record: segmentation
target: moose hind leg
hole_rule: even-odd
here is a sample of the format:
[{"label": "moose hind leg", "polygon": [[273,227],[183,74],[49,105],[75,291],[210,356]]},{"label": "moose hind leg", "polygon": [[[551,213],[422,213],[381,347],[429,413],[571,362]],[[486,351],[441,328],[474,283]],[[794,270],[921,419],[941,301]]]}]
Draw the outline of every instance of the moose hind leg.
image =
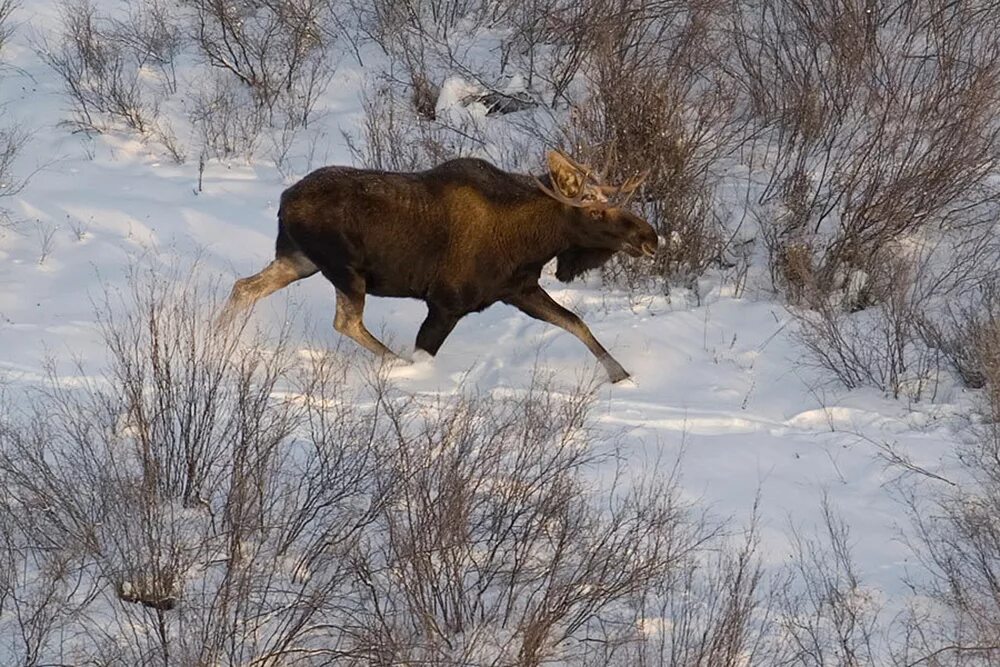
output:
[{"label": "moose hind leg", "polygon": [[507,301],[529,316],[555,325],[569,332],[581,340],[602,364],[612,382],[616,383],[629,377],[628,373],[595,338],[585,323],[575,314],[554,301],[541,287],[535,287]]},{"label": "moose hind leg", "polygon": [[368,331],[363,322],[363,315],[365,296],[362,280],[360,289],[355,285],[348,291],[343,290],[338,286],[336,290],[336,312],[334,322],[335,330],[353,340],[376,355],[394,358],[400,358]]},{"label": "moose hind leg", "polygon": [[279,256],[260,272],[252,276],[240,279],[235,282],[228,300],[218,320],[219,325],[225,325],[231,322],[237,313],[251,306],[261,299],[298,280],[311,276],[318,271],[318,267],[302,254]]}]

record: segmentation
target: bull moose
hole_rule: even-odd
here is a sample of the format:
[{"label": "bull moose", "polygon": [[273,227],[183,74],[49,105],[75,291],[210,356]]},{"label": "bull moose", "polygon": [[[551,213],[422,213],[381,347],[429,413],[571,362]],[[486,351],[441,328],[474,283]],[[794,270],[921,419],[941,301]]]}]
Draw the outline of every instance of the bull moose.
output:
[{"label": "bull moose", "polygon": [[417,334],[415,346],[433,356],[462,317],[499,301],[516,307],[528,315],[563,328],[581,340],[600,361],[614,383],[629,377],[626,371],[597,340],[581,319],[552,299],[538,284],[543,265],[557,258],[556,277],[564,283],[606,262],[619,250],[635,257],[655,255],[659,239],[650,224],[615,201],[629,196],[643,180],[635,177],[619,187],[606,186],[592,171],[557,150],[548,154],[548,173],[538,177],[506,172],[481,159],[453,159],[424,172],[400,173],[332,166],[315,170],[284,191],[280,201],[275,259],[258,274],[236,281],[221,320],[228,321],[238,311],[293,282],[320,272],[336,287],[335,329],[375,354],[394,354],[367,330],[362,319],[366,294],[422,299],[429,311]]}]

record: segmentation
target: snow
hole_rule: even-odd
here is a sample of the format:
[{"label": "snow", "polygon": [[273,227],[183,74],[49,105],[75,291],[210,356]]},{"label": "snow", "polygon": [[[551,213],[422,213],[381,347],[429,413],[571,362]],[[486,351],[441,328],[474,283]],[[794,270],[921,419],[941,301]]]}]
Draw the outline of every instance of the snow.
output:
[{"label": "snow", "polygon": [[483,87],[470,82],[459,76],[451,76],[444,81],[441,87],[434,111],[439,117],[452,118],[457,122],[461,122],[465,114],[481,117],[486,117],[487,107],[480,101],[469,101],[486,92]]},{"label": "snow", "polygon": [[[908,592],[902,578],[911,560],[908,549],[897,537],[907,524],[894,490],[901,473],[881,459],[877,443],[887,443],[930,471],[948,470],[958,436],[954,421],[968,409],[968,399],[959,388],[940,393],[936,403],[906,404],[867,390],[845,391],[806,363],[793,337],[794,320],[777,299],[761,286],[736,299],[722,279],[708,279],[697,304],[682,290],[636,303],[625,294],[601,288],[593,277],[567,286],[547,275],[544,285],[559,302],[576,310],[634,378],[620,385],[603,384],[595,416],[600,427],[621,437],[632,467],[680,457],[684,495],[739,525],[748,520],[758,490],[761,495],[763,552],[770,564],[782,564],[790,555],[789,524],[813,531],[821,517],[820,497],[824,491],[849,527],[863,579],[898,605]],[[99,369],[103,353],[92,304],[107,290],[125,289],[131,264],[186,265],[197,259],[206,274],[224,276],[222,287],[265,266],[271,258],[278,198],[287,181],[268,162],[208,162],[199,193],[197,159],[175,166],[158,147],[115,132],[89,138],[61,124],[67,106],[56,78],[37,61],[22,30],[7,57],[13,64],[0,79],[3,118],[27,121],[34,135],[19,166],[24,173],[39,168],[25,189],[4,203],[20,223],[13,229],[0,229],[0,380],[10,392],[43,381],[46,359],[82,358],[87,369]],[[431,396],[473,386],[486,393],[527,386],[538,364],[567,385],[602,369],[570,334],[531,319],[503,304],[462,319],[436,358],[421,357],[392,371],[392,378],[404,391]],[[311,321],[319,342],[334,347],[340,337],[332,330],[333,290],[319,275],[291,287],[258,306],[255,319],[277,325],[292,311]],[[345,61],[332,85],[320,151],[330,163],[350,163],[350,154],[337,129],[356,131],[360,70]],[[369,328],[395,349],[408,353],[425,310],[419,302],[369,298],[366,318]],[[443,85],[437,111],[452,113],[476,86],[456,76]],[[51,2],[33,2],[22,18],[28,22],[51,21]],[[42,253],[42,238],[52,231],[51,248]]]}]

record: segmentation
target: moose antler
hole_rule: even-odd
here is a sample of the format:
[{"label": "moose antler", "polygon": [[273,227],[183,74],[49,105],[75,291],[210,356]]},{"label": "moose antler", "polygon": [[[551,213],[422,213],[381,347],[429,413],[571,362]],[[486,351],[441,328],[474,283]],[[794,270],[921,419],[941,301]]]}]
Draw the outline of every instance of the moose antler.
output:
[{"label": "moose antler", "polygon": [[[631,177],[621,186],[613,186],[605,184],[605,174],[615,159],[609,157],[604,169],[597,173],[591,166],[582,164],[560,149],[554,149],[555,153],[570,166],[579,172],[583,179],[584,185],[576,197],[570,198],[559,192],[557,188],[551,188],[540,181],[537,177],[533,177],[539,188],[548,195],[567,205],[576,207],[591,206],[598,204],[608,205],[607,200],[613,197],[622,197],[621,205],[627,203],[633,194],[649,176],[651,171],[647,170],[638,175]],[[588,191],[593,194],[585,199]]]},{"label": "moose antler", "polygon": [[582,196],[586,193],[585,189],[581,189],[580,194],[573,198],[566,197],[565,195],[558,191],[558,188],[551,188],[543,183],[537,176],[531,175],[536,184],[544,193],[562,203],[570,206],[580,208],[593,205],[599,203],[592,200],[584,201]]},{"label": "moose antler", "polygon": [[591,167],[579,162],[563,151],[557,149],[556,152],[575,168],[583,174],[585,181],[589,179],[593,182],[593,186],[603,195],[607,197],[625,196],[627,198],[631,195],[643,184],[650,174],[650,170],[648,169],[637,175],[630,177],[622,186],[614,186],[605,184],[605,175],[614,157],[609,157],[608,162],[602,170],[596,171]]},{"label": "moose antler", "polygon": [[650,170],[648,169],[637,175],[630,178],[622,186],[613,186],[601,184],[597,185],[598,189],[606,196],[616,196],[620,195],[629,196],[643,184],[650,174]]},{"label": "moose antler", "polygon": [[593,168],[577,161],[562,150],[557,149],[556,152],[566,160],[570,164],[584,175],[585,180],[589,178],[599,185],[604,181],[604,171],[599,172],[595,172]]}]

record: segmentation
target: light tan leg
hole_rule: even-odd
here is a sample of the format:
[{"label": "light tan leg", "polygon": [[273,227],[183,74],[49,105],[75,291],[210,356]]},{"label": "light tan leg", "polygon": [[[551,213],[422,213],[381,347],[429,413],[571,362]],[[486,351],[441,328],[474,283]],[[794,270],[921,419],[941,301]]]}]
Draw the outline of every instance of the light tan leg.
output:
[{"label": "light tan leg", "polygon": [[231,294],[217,322],[221,327],[230,324],[235,316],[261,299],[296,281],[315,274],[319,269],[302,255],[297,256],[285,256],[277,258],[261,271],[255,275],[237,280],[232,289]]},{"label": "light tan leg", "polygon": [[348,293],[336,288],[336,312],[334,322],[335,330],[353,340],[376,355],[400,358],[368,331],[363,322],[363,314],[365,295],[363,290]]},{"label": "light tan leg", "polygon": [[527,292],[507,301],[529,316],[551,323],[571,333],[585,344],[591,352],[602,364],[612,382],[616,383],[628,378],[629,374],[596,339],[583,321],[576,315],[556,302],[541,287],[536,287]]}]

